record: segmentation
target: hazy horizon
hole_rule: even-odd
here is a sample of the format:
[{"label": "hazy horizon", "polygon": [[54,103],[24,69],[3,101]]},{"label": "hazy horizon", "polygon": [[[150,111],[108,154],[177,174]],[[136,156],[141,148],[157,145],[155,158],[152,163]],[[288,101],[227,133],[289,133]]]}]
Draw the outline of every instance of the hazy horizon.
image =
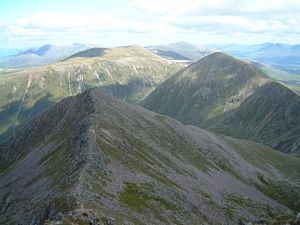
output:
[{"label": "hazy horizon", "polygon": [[216,48],[220,46],[225,46],[223,47],[232,46],[240,46],[238,45],[245,46],[261,45],[266,44],[272,44],[277,45],[275,44],[286,45],[300,45],[300,41],[297,43],[289,44],[291,43],[275,42],[269,42],[249,43],[240,44],[232,43],[218,43],[204,44],[186,41],[184,40],[178,40],[180,41],[165,43],[158,43],[150,45],[142,45],[138,43],[129,43],[125,45],[108,45],[110,46],[93,43],[89,43],[85,42],[77,43],[78,42],[70,43],[65,43],[63,44],[59,43],[43,42],[45,43],[34,44],[30,46],[22,47],[1,47],[0,50],[16,50],[17,52],[21,51],[25,51],[31,49],[37,49],[44,46],[48,45],[59,46],[66,46],[78,44],[87,45],[89,45],[93,47],[98,47],[111,48],[129,46],[133,46],[135,45],[143,47],[160,46],[175,44],[180,43],[186,43],[199,46],[199,47]]}]

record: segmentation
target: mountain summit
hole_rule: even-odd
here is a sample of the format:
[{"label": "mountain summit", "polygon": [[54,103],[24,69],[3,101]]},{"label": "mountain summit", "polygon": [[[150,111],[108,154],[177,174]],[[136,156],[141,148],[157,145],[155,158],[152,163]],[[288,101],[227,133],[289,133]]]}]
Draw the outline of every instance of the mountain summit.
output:
[{"label": "mountain summit", "polygon": [[273,80],[249,63],[240,60],[223,53],[214,53],[192,64],[164,82],[152,93],[145,99],[144,104],[145,107],[159,113],[171,116],[187,124],[191,124],[217,132],[236,137],[250,139],[262,142],[279,150],[285,152],[300,152],[300,137],[299,133],[300,125],[300,96],[286,87]]}]

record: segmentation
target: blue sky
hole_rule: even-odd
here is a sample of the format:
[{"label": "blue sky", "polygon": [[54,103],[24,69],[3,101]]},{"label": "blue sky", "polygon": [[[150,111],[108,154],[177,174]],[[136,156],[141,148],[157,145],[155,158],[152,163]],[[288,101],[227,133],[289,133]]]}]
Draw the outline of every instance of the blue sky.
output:
[{"label": "blue sky", "polygon": [[23,48],[42,45],[47,43],[58,44],[68,44],[76,42],[85,43],[91,43],[109,47],[114,46],[132,44],[148,45],[169,43],[179,41],[187,41],[202,45],[208,45],[218,43],[232,43],[247,44],[267,42],[299,43],[300,31],[300,0],[193,0],[108,0],[25,0],[0,0],[0,48]]}]

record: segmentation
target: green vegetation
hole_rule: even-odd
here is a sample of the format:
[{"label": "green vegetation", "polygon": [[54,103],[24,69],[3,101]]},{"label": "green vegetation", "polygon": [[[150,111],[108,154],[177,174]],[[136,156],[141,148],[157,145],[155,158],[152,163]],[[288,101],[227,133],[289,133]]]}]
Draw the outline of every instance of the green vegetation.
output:
[{"label": "green vegetation", "polygon": [[216,209],[220,209],[220,205],[219,207],[209,194],[202,191],[201,190],[201,195],[204,197],[205,201],[209,206],[210,208],[218,210]]},{"label": "green vegetation", "polygon": [[51,199],[50,204],[53,211],[58,212],[62,212],[62,213],[74,210],[77,206],[76,201],[74,197],[67,195],[69,194],[65,192],[61,192],[59,196],[58,196],[53,199]]},{"label": "green vegetation", "polygon": [[74,159],[75,155],[75,150],[72,149],[72,147],[67,147],[66,145],[62,145],[58,147],[54,150],[54,151],[44,158],[42,161],[46,158],[48,158],[48,166],[45,175],[50,177],[53,179],[59,179],[59,178],[64,170],[65,171],[72,166],[71,163]]},{"label": "green vegetation", "polygon": [[160,207],[163,207],[168,210],[176,210],[176,206],[168,201],[156,195],[153,188],[153,185],[149,184],[144,184],[126,183],[125,191],[120,194],[120,202],[126,206],[136,211],[141,212],[145,209],[150,209],[153,214],[160,220],[166,223],[168,223],[168,221],[161,213]]},{"label": "green vegetation", "polygon": [[11,163],[9,162],[7,163],[6,163],[0,166],[0,177],[1,175],[1,174],[8,170],[8,169],[14,167],[12,166],[16,164],[15,163]]},{"label": "green vegetation", "polygon": [[295,216],[291,215],[279,215],[275,217],[274,217],[271,219],[262,219],[253,223],[255,225],[275,225],[292,224],[295,220]]},{"label": "green vegetation", "polygon": [[[149,176],[157,179],[167,186],[174,187],[178,186],[174,182],[164,175],[159,169],[166,169],[166,165],[180,173],[184,173],[186,171],[181,170],[167,157],[159,152],[154,150],[149,146],[148,146],[140,139],[128,134],[126,130],[116,126],[102,121],[100,126],[107,129],[113,134],[118,136],[122,133],[122,138],[126,139],[127,145],[112,143],[110,141],[97,138],[97,143],[101,150],[108,156],[112,157],[112,159],[121,162],[122,165],[131,170],[141,172]],[[159,135],[159,129],[156,133],[161,139],[161,135]],[[163,142],[159,141],[158,144],[163,144]],[[148,129],[151,129],[150,125]],[[179,151],[179,149],[176,150]]]},{"label": "green vegetation", "polygon": [[107,175],[105,175],[101,172],[103,171],[93,171],[92,176],[92,189],[93,191],[101,196],[105,196],[113,198],[115,197],[115,195],[105,190],[104,187],[107,183],[111,181],[112,178]]},{"label": "green vegetation", "polygon": [[80,57],[87,58],[96,57],[100,57],[104,55],[105,55],[105,50],[108,50],[104,48],[90,48],[92,49],[88,49],[74,54],[69,57],[68,58],[68,59],[73,58]]},{"label": "green vegetation", "polygon": [[120,198],[121,202],[127,205],[137,211],[150,206],[151,202],[152,201],[159,202],[159,205],[163,205],[166,209],[170,209],[172,210],[177,209],[175,205],[156,195],[154,193],[153,185],[149,184],[144,184],[126,183],[125,191],[121,193]]},{"label": "green vegetation", "polygon": [[241,140],[242,139],[235,139],[231,137],[227,136],[220,135],[218,136],[222,138],[236,150],[243,158],[246,161],[257,167],[270,172],[272,175],[272,167],[275,167],[279,171],[283,173],[288,177],[298,180],[300,176],[300,167],[299,158],[293,157],[293,156],[281,153],[262,144],[254,142]]},{"label": "green vegetation", "polygon": [[[236,212],[236,211],[245,210],[251,213],[257,217],[259,218],[263,217],[265,218],[269,218],[274,217],[274,214],[278,213],[278,211],[274,211],[269,205],[262,204],[259,202],[255,202],[253,201],[249,198],[245,198],[234,193],[230,193],[225,196],[226,206],[225,208],[224,206],[224,211],[227,218],[227,219],[231,219],[235,216]],[[246,218],[241,217],[240,219],[239,217],[239,224],[246,224],[244,223],[248,221],[244,219]]]},{"label": "green vegetation", "polygon": [[261,182],[261,184],[256,184],[256,187],[262,192],[266,195],[289,207],[290,208],[298,212],[300,211],[300,192],[299,187],[294,187],[285,182],[278,182],[267,180],[263,175],[259,174],[258,173],[258,178]]},{"label": "green vegetation", "polygon": [[[179,136],[178,139],[173,139],[176,140],[172,143],[174,152],[178,155],[176,156],[182,158],[180,159],[184,159],[189,163],[190,163],[200,170],[204,172],[208,172],[209,168],[213,167],[212,163],[210,163],[202,153],[201,150],[196,150],[189,146],[186,146],[185,142],[181,141],[177,141],[181,139],[180,138]],[[185,153],[187,150],[188,147],[189,149],[189,154],[185,154]]]},{"label": "green vegetation", "polygon": [[[259,168],[267,172],[272,176],[275,168],[286,176],[295,181],[299,180],[300,174],[300,167],[299,158],[295,158],[295,157],[278,152],[264,145],[258,143],[235,139],[230,137],[218,135],[222,138],[228,143],[242,156],[245,161],[250,163],[254,166]],[[276,182],[266,178],[263,174],[258,173],[257,176],[261,183],[255,183],[255,186],[262,192],[266,195],[291,208],[295,210],[300,210],[300,192],[299,187],[290,185],[286,182]]]},{"label": "green vegetation", "polygon": [[238,206],[239,207],[246,208],[250,208],[255,209],[255,207],[257,207],[254,202],[250,199],[248,199],[242,198],[242,197],[235,194],[228,194],[225,198],[226,201],[233,204],[234,205]]},{"label": "green vegetation", "polygon": [[[164,183],[164,184],[173,187],[177,185],[169,179],[163,174],[157,170],[156,170],[151,166],[150,165],[152,164],[147,164],[143,162],[144,157],[140,155],[144,150],[140,148],[137,151],[137,153],[134,158],[132,154],[128,154],[126,150],[120,147],[118,148],[105,142],[101,140],[97,140],[98,145],[103,152],[107,155],[113,157],[114,160],[117,160],[121,162],[123,166],[124,166],[131,170],[135,170],[143,173],[149,176],[149,177],[153,177],[159,180]],[[148,162],[150,158],[151,160],[151,157],[149,157]]]},{"label": "green vegetation", "polygon": [[125,190],[120,196],[120,201],[124,204],[137,211],[141,210],[148,207],[149,203],[147,201],[154,198],[153,197],[151,193],[152,191],[152,185],[148,184],[126,184]]}]

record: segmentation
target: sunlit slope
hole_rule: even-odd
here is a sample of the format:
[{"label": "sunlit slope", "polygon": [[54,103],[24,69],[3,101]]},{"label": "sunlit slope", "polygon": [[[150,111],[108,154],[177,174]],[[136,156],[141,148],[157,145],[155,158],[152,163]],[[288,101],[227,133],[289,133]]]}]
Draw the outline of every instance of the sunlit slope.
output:
[{"label": "sunlit slope", "polygon": [[101,56],[87,57],[76,57],[57,63],[42,67],[31,68],[18,70],[1,70],[0,73],[0,141],[15,134],[16,128],[32,118],[39,113],[65,97],[75,95],[95,86],[101,87],[107,92],[127,102],[138,102],[151,92],[155,87],[180,69],[184,65],[177,63],[171,62],[152,53],[138,46],[127,46],[118,48],[106,49]]}]

